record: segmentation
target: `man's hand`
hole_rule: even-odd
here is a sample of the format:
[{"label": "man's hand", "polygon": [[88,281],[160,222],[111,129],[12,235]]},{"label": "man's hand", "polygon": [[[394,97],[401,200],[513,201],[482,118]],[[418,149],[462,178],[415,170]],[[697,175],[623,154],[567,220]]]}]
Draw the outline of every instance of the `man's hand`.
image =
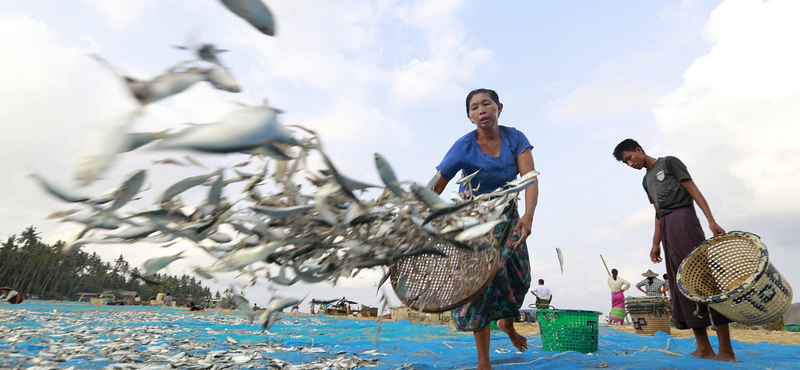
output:
[{"label": "man's hand", "polygon": [[710,221],[709,223],[709,227],[713,234],[714,239],[717,239],[717,237],[723,234],[725,234],[725,230],[720,227],[715,221]]},{"label": "man's hand", "polygon": [[662,262],[661,253],[661,249],[659,244],[654,244],[651,250],[650,254],[650,258],[653,263],[658,263]]}]

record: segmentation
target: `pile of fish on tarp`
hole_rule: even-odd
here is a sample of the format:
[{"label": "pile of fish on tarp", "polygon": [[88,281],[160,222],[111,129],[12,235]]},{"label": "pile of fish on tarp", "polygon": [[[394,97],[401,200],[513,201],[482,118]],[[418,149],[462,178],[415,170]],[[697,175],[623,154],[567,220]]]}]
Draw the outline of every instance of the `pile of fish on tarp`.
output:
[{"label": "pile of fish on tarp", "polygon": [[[52,216],[82,225],[77,238],[64,245],[64,252],[73,252],[87,244],[160,243],[168,246],[181,240],[190,241],[215,258],[215,263],[194,269],[199,276],[211,278],[217,273],[239,271],[251,287],[259,278],[281,285],[291,285],[299,281],[314,283],[355,276],[363,269],[389,266],[403,258],[424,254],[447,256],[433,246],[437,243],[446,243],[462,250],[476,250],[494,243],[490,231],[505,220],[501,215],[509,203],[516,200],[517,194],[535,182],[538,173],[534,171],[489,194],[472,196],[471,174],[458,181],[466,184],[466,192],[454,196],[454,203],[444,201],[428,187],[400,182],[387,160],[376,152],[375,165],[383,184],[379,186],[358,181],[340,172],[323,151],[319,139],[313,131],[297,126],[285,126],[278,121],[279,110],[266,106],[240,106],[218,122],[199,124],[171,132],[131,132],[130,128],[142,116],[147,105],[181,92],[196,82],[207,81],[222,91],[239,92],[239,85],[215,55],[222,51],[209,44],[185,46],[196,52],[199,59],[183,63],[148,81],[121,78],[141,107],[104,125],[90,137],[78,159],[76,179],[82,184],[92,183],[110,168],[118,155],[145,146],[154,150],[184,150],[223,154],[242,153],[244,162],[180,180],[160,192],[152,209],[134,213],[123,213],[124,206],[137,202],[140,210],[148,169],[136,170],[113,191],[94,196],[82,195],[40,175],[34,175],[47,191],[64,201],[83,206]],[[183,252],[147,260],[141,269],[130,273],[150,283],[157,284],[152,275],[183,256]],[[275,299],[258,321],[266,329],[276,321],[276,312],[300,302],[297,298]],[[198,204],[186,204],[181,194],[199,186],[208,187],[207,196]],[[257,0],[235,2],[222,0],[229,7],[244,6],[262,9],[243,13],[269,15],[265,5]],[[249,20],[258,29],[274,35],[274,23],[270,18]],[[265,262],[279,266],[279,274],[257,276]],[[320,155],[325,168],[316,171],[309,168],[310,155]],[[371,188],[384,189],[376,199],[365,199]],[[387,280],[387,272],[378,287]]]},{"label": "pile of fish on tarp", "polygon": [[205,315],[188,317],[178,314],[144,310],[132,311],[110,310],[74,312],[66,305],[62,310],[40,311],[22,309],[16,310],[0,310],[0,320],[6,324],[0,326],[0,368],[29,369],[158,369],[232,369],[243,368],[308,370],[331,369],[351,369],[378,366],[379,356],[386,356],[374,350],[354,352],[333,348],[329,345],[288,345],[275,341],[255,341],[250,338],[252,332],[241,328],[245,323],[241,316],[225,315]]}]

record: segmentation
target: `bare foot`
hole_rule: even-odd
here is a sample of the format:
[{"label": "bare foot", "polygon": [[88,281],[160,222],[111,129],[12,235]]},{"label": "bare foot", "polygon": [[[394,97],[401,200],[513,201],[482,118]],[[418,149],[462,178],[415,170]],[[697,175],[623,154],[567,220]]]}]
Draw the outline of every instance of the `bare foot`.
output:
[{"label": "bare foot", "polygon": [[476,370],[490,370],[492,369],[490,361],[486,360],[487,361],[479,362]]},{"label": "bare foot", "polygon": [[510,319],[501,319],[496,321],[499,329],[508,335],[513,344],[520,352],[524,352],[528,349],[527,338],[521,335],[515,330],[514,326],[514,322]]},{"label": "bare foot", "polygon": [[689,354],[691,355],[699,358],[712,359],[715,357],[715,353],[711,350],[705,350],[697,349],[697,350]]},{"label": "bare foot", "polygon": [[738,361],[735,356],[736,355],[724,353],[720,353],[710,358],[717,361],[732,362],[738,362]]}]

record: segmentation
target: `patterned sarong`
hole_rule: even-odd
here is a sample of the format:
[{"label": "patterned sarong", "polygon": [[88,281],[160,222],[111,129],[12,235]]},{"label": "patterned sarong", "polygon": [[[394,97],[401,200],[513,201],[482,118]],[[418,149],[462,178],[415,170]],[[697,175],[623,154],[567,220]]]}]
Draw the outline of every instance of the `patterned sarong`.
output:
[{"label": "patterned sarong", "polygon": [[622,323],[626,317],[625,304],[625,299],[624,294],[621,290],[617,292],[612,292],[611,294],[612,308],[609,314],[609,321],[614,322]]},{"label": "patterned sarong", "polygon": [[[479,295],[472,301],[451,310],[451,317],[458,331],[479,331],[495,320],[506,318],[518,318],[520,314],[519,309],[522,305],[531,283],[529,255],[526,243],[520,244],[517,248],[513,248],[513,244],[519,239],[519,235],[511,235],[501,250],[499,260],[497,273],[487,287],[484,293]],[[495,227],[493,233],[496,238],[500,239],[506,230],[513,231],[519,218],[515,202],[504,211],[504,216],[510,221]]]},{"label": "patterned sarong", "polygon": [[[675,209],[658,209],[656,215],[659,220],[668,279],[671,282],[676,282],[676,275],[682,261],[691,253],[693,249],[706,239],[693,205]],[[703,304],[699,305],[685,297],[677,288],[677,284],[673,284],[676,286],[668,291],[672,304],[672,317],[676,329],[703,328],[710,326],[709,309]],[[732,322],[730,319],[711,309],[714,324],[724,324]]]}]

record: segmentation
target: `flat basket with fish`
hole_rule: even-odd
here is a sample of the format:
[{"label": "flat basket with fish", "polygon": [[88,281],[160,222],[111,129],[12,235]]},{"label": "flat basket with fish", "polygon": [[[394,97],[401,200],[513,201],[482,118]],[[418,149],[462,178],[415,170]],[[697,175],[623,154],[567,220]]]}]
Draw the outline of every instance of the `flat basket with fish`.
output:
[{"label": "flat basket with fish", "polygon": [[[464,203],[471,203],[462,208],[445,216],[432,218],[428,215],[429,224],[422,227],[426,235],[415,243],[410,250],[427,251],[404,258],[391,266],[390,274],[392,287],[402,302],[408,306],[423,312],[443,312],[465,304],[483,292],[496,273],[499,262],[500,250],[505,245],[511,231],[505,224],[508,220],[503,217],[507,209],[515,203],[521,187],[511,183],[509,188],[515,191],[501,190],[481,196]],[[527,174],[527,185],[533,182],[537,173]],[[414,189],[418,196],[423,199],[420,189]],[[464,225],[465,221],[473,225]],[[430,207],[433,212],[437,207]]]}]

